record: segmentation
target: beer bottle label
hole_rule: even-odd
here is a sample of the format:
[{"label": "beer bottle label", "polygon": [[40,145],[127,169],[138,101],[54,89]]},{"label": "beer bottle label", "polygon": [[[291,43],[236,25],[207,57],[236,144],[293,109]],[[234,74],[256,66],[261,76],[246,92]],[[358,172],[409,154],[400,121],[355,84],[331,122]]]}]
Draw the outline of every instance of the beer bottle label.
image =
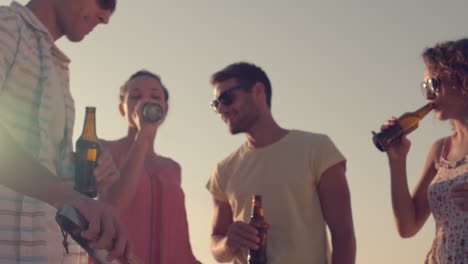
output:
[{"label": "beer bottle label", "polygon": [[88,149],[86,155],[85,159],[89,161],[96,161],[97,159],[97,149]]}]

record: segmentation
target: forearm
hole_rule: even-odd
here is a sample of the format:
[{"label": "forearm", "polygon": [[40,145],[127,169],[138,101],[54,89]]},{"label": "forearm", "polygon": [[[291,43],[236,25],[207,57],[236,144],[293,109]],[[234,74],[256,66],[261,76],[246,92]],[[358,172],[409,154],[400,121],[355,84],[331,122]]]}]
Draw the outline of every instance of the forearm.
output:
[{"label": "forearm", "polygon": [[398,230],[400,234],[405,237],[412,236],[415,232],[416,222],[416,218],[415,209],[412,197],[409,190],[406,171],[406,159],[402,160],[389,160],[391,177],[391,187],[392,205],[394,216],[396,220]]},{"label": "forearm", "polygon": [[75,198],[77,194],[70,185],[66,184],[61,181],[36,159],[29,153],[24,150],[5,130],[3,126],[0,126],[0,144],[2,147],[2,151],[0,151],[0,184],[5,186],[15,191],[23,194],[46,202],[58,208],[63,204]]},{"label": "forearm", "polygon": [[356,248],[356,243],[355,239],[354,232],[350,231],[350,232],[346,234],[342,234],[339,236],[332,236],[332,264],[355,264]]},{"label": "forearm", "polygon": [[137,134],[137,135],[124,163],[120,169],[120,178],[106,190],[102,194],[99,198],[111,204],[117,210],[121,212],[127,208],[131,202],[137,190],[136,190],[138,186],[140,177],[144,168],[145,157],[149,149],[150,144],[152,144],[152,140]]},{"label": "forearm", "polygon": [[211,244],[210,246],[213,257],[219,262],[230,262],[232,261],[234,257],[236,252],[234,252],[231,248],[227,246],[226,241],[227,243],[227,238],[226,236],[218,235],[212,235],[211,238]]}]

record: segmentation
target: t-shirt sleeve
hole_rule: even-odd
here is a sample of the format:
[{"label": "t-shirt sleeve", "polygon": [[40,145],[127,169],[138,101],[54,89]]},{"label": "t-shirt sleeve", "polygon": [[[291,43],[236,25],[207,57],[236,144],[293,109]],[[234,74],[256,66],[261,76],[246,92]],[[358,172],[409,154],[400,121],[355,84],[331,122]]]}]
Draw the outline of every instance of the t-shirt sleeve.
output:
[{"label": "t-shirt sleeve", "polygon": [[317,176],[317,181],[319,181],[323,173],[332,166],[337,164],[346,160],[345,158],[338,149],[332,141],[328,136],[324,135],[319,144],[317,152],[315,156],[315,165]]},{"label": "t-shirt sleeve", "polygon": [[226,202],[228,201],[228,199],[225,192],[225,187],[223,183],[222,182],[219,170],[219,164],[213,171],[213,172],[207,184],[206,183],[206,187],[211,194],[212,194],[214,198],[221,201]]}]

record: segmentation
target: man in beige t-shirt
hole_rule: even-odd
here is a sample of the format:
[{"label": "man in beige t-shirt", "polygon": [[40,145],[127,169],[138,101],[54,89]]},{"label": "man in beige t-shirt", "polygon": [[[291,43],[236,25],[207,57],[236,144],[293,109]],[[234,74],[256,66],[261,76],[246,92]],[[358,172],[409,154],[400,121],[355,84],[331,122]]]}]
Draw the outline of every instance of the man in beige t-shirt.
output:
[{"label": "man in beige t-shirt", "polygon": [[[220,262],[247,263],[247,253],[249,248],[256,249],[259,239],[256,229],[248,225],[251,209],[251,196],[255,194],[262,195],[265,218],[271,227],[268,231],[267,246],[268,264],[310,263],[315,264],[355,264],[355,241],[349,192],[345,174],[345,159],[327,135],[281,128],[274,120],[271,113],[271,87],[269,79],[262,69],[252,64],[242,62],[230,65],[213,75],[211,81],[214,86],[215,99],[212,103],[213,108],[227,124],[232,134],[246,133],[247,141],[229,156],[217,165],[207,185],[213,197],[214,205],[211,241],[211,250],[216,260]],[[331,235],[331,249],[329,248],[326,229],[327,225]]]}]

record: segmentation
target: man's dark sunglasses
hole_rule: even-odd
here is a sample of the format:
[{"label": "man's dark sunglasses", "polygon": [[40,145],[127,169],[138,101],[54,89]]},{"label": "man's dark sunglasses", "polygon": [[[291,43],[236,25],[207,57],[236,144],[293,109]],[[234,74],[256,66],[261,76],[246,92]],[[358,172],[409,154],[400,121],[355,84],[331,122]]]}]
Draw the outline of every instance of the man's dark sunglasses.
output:
[{"label": "man's dark sunglasses", "polygon": [[217,113],[221,103],[225,106],[229,106],[234,102],[234,98],[232,94],[233,91],[241,89],[247,90],[251,88],[253,84],[248,83],[244,83],[226,90],[219,95],[217,99],[213,100],[210,104],[211,108]]},{"label": "man's dark sunglasses", "polygon": [[97,0],[99,7],[105,10],[109,10],[113,12],[115,10],[116,6],[116,0]]},{"label": "man's dark sunglasses", "polygon": [[430,99],[434,99],[436,96],[436,92],[437,94],[440,90],[440,80],[436,78],[430,78],[421,83],[421,89],[423,94],[425,98]]}]

